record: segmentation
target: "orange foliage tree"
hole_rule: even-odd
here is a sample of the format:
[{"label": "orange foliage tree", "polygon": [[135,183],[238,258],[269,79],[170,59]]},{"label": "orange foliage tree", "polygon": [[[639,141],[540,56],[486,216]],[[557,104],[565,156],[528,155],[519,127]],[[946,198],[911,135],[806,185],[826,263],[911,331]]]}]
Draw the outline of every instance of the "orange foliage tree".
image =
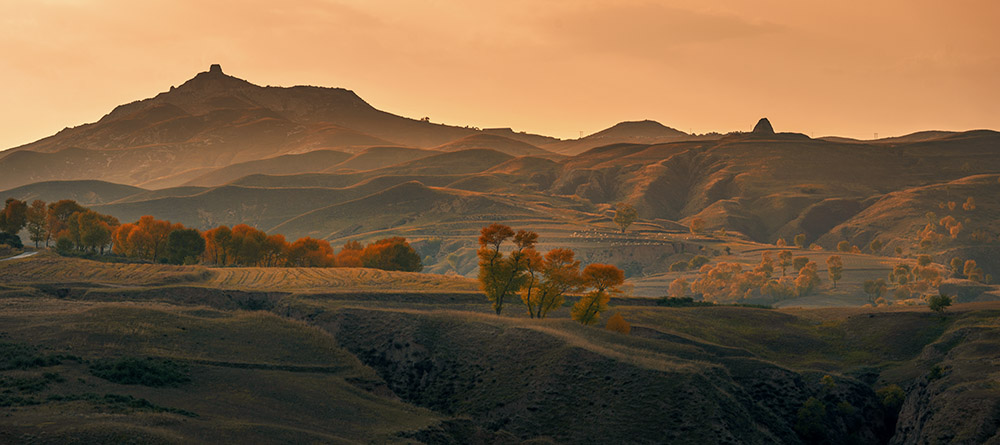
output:
[{"label": "orange foliage tree", "polygon": [[328,241],[307,237],[299,239],[292,243],[288,249],[287,258],[287,263],[289,266],[302,267],[332,267],[334,264],[334,253],[332,248]]},{"label": "orange foliage tree", "polygon": [[335,264],[339,267],[362,267],[361,255],[363,251],[363,247],[359,241],[347,241],[336,256]]},{"label": "orange foliage tree", "polygon": [[379,240],[366,246],[359,256],[363,267],[375,268],[385,270],[418,272],[423,269],[420,257],[403,237],[393,237]]},{"label": "orange foliage tree", "polygon": [[618,287],[624,283],[624,272],[615,266],[606,264],[589,264],[582,273],[582,278],[585,286],[593,289],[583,296],[571,309],[571,315],[574,320],[586,325],[597,323],[601,314],[606,308],[612,294],[620,293]]},{"label": "orange foliage tree", "polygon": [[551,250],[543,257],[536,251],[532,249],[527,251],[528,261],[528,282],[522,290],[521,298],[528,310],[530,318],[545,318],[550,311],[563,305],[565,293],[581,291],[583,284],[583,279],[579,271],[580,262],[574,259],[575,253],[569,249],[556,248]]},{"label": "orange foliage tree", "polygon": [[[526,251],[532,249],[537,241],[538,234],[530,231],[520,230],[515,233],[513,229],[505,225],[495,223],[482,229],[479,239],[479,248],[477,252],[479,259],[479,281],[482,289],[492,304],[496,314],[500,315],[506,299],[517,292],[528,282],[529,278],[527,271],[530,259]],[[513,251],[506,255],[501,251],[504,242],[513,239],[514,246]]]}]

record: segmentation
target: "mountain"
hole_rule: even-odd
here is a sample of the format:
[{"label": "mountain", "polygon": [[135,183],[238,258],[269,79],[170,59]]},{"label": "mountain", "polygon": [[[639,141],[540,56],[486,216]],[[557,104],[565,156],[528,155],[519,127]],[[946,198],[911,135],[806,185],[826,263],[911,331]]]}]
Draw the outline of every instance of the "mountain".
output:
[{"label": "mountain", "polygon": [[648,144],[672,142],[700,138],[666,126],[658,122],[649,120],[629,121],[619,123],[609,128],[579,139],[555,142],[542,147],[558,153],[569,155],[575,155],[597,147],[623,143],[631,143]]},{"label": "mountain", "polygon": [[[348,89],[304,86],[286,87],[262,87],[224,73],[217,64],[209,70],[154,97],[119,106],[96,122],[62,130],[55,135],[0,153],[0,188],[10,188],[45,180],[97,179],[137,186],[164,188],[203,181],[200,177],[227,166],[280,156],[322,150],[332,150],[354,153],[371,146],[436,147],[474,135],[481,135],[507,145],[514,141],[552,142],[551,138],[493,129],[491,134],[470,128],[454,127],[406,118],[376,109]],[[220,179],[204,178],[216,184]]]}]

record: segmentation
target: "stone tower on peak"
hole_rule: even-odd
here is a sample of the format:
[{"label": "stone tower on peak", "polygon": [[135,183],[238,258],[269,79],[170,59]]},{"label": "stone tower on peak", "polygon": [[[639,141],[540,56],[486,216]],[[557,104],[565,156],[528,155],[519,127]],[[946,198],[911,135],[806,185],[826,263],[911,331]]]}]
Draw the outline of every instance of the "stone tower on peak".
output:
[{"label": "stone tower on peak", "polygon": [[210,66],[209,73],[212,74],[224,74],[223,72],[220,64],[213,64]]},{"label": "stone tower on peak", "polygon": [[775,134],[772,126],[768,119],[766,118],[761,118],[755,126],[752,132],[754,134],[758,134],[771,135]]}]

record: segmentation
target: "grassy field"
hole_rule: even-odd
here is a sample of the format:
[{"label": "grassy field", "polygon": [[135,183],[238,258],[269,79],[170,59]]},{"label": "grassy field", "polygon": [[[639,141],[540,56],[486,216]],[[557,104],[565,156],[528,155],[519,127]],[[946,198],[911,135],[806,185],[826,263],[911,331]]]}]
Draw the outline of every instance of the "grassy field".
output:
[{"label": "grassy field", "polygon": [[[946,374],[931,383],[938,392],[914,408],[912,418],[931,416],[919,411],[947,399],[961,408],[997,401],[987,381],[995,374],[978,364],[995,362],[1000,303],[959,304],[941,316],[924,307],[836,308],[660,307],[641,299],[613,300],[597,326],[583,326],[570,319],[569,302],[544,320],[529,319],[516,299],[497,317],[471,280],[434,275],[350,269],[278,269],[176,267],[152,265],[119,265],[42,255],[0,263],[5,289],[0,295],[0,387],[0,443],[42,439],[63,443],[112,443],[128,438],[150,443],[287,442],[348,443],[478,442],[513,443],[533,438],[565,443],[612,440],[623,434],[638,441],[702,443],[724,437],[751,443],[797,442],[794,421],[799,406],[811,395],[854,407],[831,415],[830,435],[840,441],[878,442],[889,436],[873,389],[896,383],[910,391],[934,371]],[[185,380],[172,385],[150,386],[98,378],[94,365],[132,358],[169,363],[184,371]],[[633,326],[630,336],[602,329],[605,320],[618,312]],[[961,419],[933,423],[943,431],[965,431]],[[562,414],[569,405],[590,421],[584,426]],[[851,265],[863,269],[879,260],[862,254]],[[751,263],[760,253],[748,249],[731,256]],[[819,381],[824,374],[833,376],[837,390],[831,394]]]}]

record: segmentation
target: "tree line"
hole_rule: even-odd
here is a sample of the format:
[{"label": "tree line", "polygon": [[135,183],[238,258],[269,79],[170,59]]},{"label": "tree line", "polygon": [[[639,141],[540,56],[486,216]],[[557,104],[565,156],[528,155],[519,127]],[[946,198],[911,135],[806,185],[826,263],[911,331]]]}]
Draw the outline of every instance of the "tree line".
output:
[{"label": "tree line", "polygon": [[421,258],[403,237],[386,238],[364,245],[356,241],[348,241],[337,253],[327,240],[306,237],[288,243],[282,234],[270,234],[245,224],[230,227],[222,225],[204,232],[147,215],[132,223],[120,223],[115,217],[98,213],[71,200],[63,200],[49,204],[37,199],[30,204],[16,199],[8,199],[0,215],[0,232],[20,242],[17,233],[26,228],[37,249],[42,242],[47,247],[54,239],[56,251],[63,254],[104,254],[108,252],[130,259],[172,264],[205,264],[225,266],[290,267],[363,267],[403,271],[422,271]]},{"label": "tree line", "polygon": [[598,322],[611,297],[621,293],[620,287],[624,282],[624,272],[615,266],[606,264],[589,264],[581,270],[581,262],[575,259],[575,254],[571,249],[557,248],[543,254],[535,249],[538,239],[538,233],[525,230],[514,231],[511,227],[496,223],[483,228],[480,233],[478,250],[479,268],[478,281],[497,315],[501,314],[504,306],[518,295],[530,318],[544,318],[553,310],[563,306],[566,294],[585,292],[571,309],[571,318],[583,324],[594,324]]}]

